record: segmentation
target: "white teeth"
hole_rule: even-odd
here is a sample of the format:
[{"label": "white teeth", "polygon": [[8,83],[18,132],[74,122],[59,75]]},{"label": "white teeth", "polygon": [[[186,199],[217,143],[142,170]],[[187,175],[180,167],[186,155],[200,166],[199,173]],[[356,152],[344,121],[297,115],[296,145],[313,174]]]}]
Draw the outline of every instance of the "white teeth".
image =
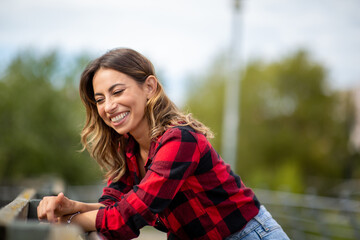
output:
[{"label": "white teeth", "polygon": [[130,113],[128,112],[124,112],[126,113],[123,113],[119,115],[115,116],[117,117],[111,118],[112,123],[113,122],[119,122],[120,121]]}]

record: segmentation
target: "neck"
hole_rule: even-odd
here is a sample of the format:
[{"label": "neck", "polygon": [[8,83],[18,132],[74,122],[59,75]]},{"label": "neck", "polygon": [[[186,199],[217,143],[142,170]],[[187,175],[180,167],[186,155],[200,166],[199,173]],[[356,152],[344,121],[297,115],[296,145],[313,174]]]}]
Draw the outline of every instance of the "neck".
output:
[{"label": "neck", "polygon": [[140,149],[140,152],[148,152],[150,148],[150,144],[151,142],[150,138],[146,136],[147,137],[143,136],[142,138],[138,138],[134,137],[134,138],[139,145]]},{"label": "neck", "polygon": [[150,139],[146,134],[144,134],[140,137],[137,137],[133,136],[135,140],[139,145],[139,154],[137,158],[140,174],[140,175],[142,178],[145,174],[143,166],[145,166],[147,160],[150,147],[151,140]]},{"label": "neck", "polygon": [[149,136],[149,128],[146,123],[146,126],[143,125],[141,129],[136,129],[138,130],[130,133],[134,138],[139,145],[140,149],[140,153],[148,153],[150,146],[151,140]]}]

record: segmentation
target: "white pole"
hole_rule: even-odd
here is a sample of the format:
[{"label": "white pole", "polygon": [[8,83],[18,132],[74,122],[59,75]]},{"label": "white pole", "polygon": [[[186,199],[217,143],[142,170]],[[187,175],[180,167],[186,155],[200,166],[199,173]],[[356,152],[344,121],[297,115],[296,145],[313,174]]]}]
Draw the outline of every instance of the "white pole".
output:
[{"label": "white pole", "polygon": [[241,13],[240,15],[241,7],[241,0],[232,0],[233,2],[232,26],[231,35],[231,39],[228,57],[228,73],[229,75],[225,84],[224,115],[222,131],[222,155],[224,160],[231,165],[233,171],[236,171],[237,148],[239,129],[239,125],[240,113],[239,109],[240,99],[240,74],[239,70],[240,64],[240,43]]}]

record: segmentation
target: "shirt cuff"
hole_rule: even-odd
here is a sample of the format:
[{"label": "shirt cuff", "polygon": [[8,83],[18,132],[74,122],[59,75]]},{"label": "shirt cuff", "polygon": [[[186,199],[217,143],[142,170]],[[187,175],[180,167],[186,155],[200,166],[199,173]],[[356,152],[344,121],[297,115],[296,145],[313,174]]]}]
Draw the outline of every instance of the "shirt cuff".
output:
[{"label": "shirt cuff", "polygon": [[96,219],[96,225],[95,225],[98,232],[100,232],[103,227],[102,228],[103,224],[102,224],[104,217],[105,207],[100,207],[97,214]]}]

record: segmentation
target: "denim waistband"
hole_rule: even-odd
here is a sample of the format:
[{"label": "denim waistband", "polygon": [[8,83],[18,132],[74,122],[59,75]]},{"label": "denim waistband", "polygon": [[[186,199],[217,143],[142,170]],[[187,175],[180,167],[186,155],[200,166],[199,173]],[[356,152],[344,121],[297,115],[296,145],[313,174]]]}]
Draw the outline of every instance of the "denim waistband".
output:
[{"label": "denim waistband", "polygon": [[227,240],[250,239],[261,239],[267,237],[266,239],[284,239],[289,240],[288,236],[283,231],[280,225],[273,219],[271,214],[267,210],[264,206],[260,206],[259,212],[254,218],[250,220],[242,230],[226,238]]},{"label": "denim waistband", "polygon": [[[272,218],[272,216],[269,211],[268,212],[266,208],[264,207],[266,206],[261,205],[261,208],[260,206],[259,213],[252,219],[254,220],[264,227],[266,230],[265,222],[271,218]],[[258,226],[255,222],[254,225]],[[250,220],[249,224],[251,222]]]},{"label": "denim waistband", "polygon": [[253,219],[249,221],[243,230],[241,232],[243,233],[240,235],[245,235],[252,231],[260,225],[267,231],[268,230],[266,225],[265,222],[271,218],[272,218],[272,216],[263,205],[261,205],[259,211],[259,212]]}]

